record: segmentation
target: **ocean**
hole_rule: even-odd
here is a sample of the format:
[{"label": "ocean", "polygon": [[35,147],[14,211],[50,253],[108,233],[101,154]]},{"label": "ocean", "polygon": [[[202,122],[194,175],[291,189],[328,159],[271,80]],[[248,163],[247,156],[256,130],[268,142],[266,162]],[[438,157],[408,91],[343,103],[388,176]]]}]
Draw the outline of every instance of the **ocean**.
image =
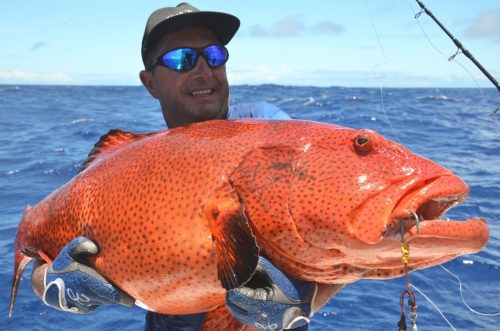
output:
[{"label": "ocean", "polygon": [[[415,291],[418,305],[417,324],[420,330],[499,330],[500,320],[500,205],[500,113],[493,115],[494,109],[500,105],[500,94],[494,89],[422,89],[315,87],[297,87],[273,85],[243,86],[231,87],[231,103],[266,101],[283,109],[294,118],[339,124],[350,127],[375,129],[390,139],[399,141],[413,151],[448,167],[470,184],[471,193],[468,199],[448,212],[447,217],[454,219],[466,219],[474,216],[487,218],[491,235],[488,246],[481,253],[459,257],[445,264],[446,270],[439,266],[410,273],[411,281],[419,291]],[[163,129],[163,119],[157,102],[141,87],[47,86],[0,86],[0,330],[143,330],[145,312],[141,308],[107,307],[88,315],[75,315],[59,312],[43,305],[31,290],[30,281],[31,266],[26,272],[20,285],[13,317],[8,319],[8,308],[13,266],[13,243],[17,226],[26,205],[33,205],[73,177],[96,141],[112,127],[138,132],[149,132]],[[396,330],[400,315],[399,298],[405,287],[404,278],[383,281],[363,280],[348,286],[315,315],[310,330]]]}]

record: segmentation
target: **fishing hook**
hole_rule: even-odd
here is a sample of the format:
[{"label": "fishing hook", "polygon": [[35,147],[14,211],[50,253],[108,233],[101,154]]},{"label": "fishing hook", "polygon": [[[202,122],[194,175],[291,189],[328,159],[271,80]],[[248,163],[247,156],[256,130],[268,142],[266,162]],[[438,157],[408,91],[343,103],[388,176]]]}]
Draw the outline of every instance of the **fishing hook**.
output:
[{"label": "fishing hook", "polygon": [[410,210],[406,211],[411,214],[415,218],[416,224],[416,229],[417,235],[419,234],[420,218],[416,212]]},{"label": "fishing hook", "polygon": [[[406,211],[415,219],[416,231],[417,235],[419,234],[420,220],[420,218],[416,212],[409,210]],[[404,242],[404,227],[403,222],[406,220],[402,218],[401,220],[400,218],[400,224],[401,238],[401,242]]]},{"label": "fishing hook", "polygon": [[401,238],[401,242],[404,242],[404,230],[403,219],[400,219],[400,224]]}]

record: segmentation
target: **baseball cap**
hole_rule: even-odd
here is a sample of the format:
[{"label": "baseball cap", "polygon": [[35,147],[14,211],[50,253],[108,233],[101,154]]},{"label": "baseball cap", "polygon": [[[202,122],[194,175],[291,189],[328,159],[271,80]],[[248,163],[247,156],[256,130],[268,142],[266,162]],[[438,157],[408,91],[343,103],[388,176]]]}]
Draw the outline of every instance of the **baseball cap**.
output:
[{"label": "baseball cap", "polygon": [[165,33],[186,27],[193,26],[202,26],[212,31],[223,45],[226,45],[232,38],[237,31],[240,25],[240,20],[236,17],[227,13],[208,11],[201,11],[185,2],[179,4],[175,7],[167,7],[159,9],[153,12],[148,19],[143,38],[141,51],[143,62],[145,65],[147,51],[153,47]]}]

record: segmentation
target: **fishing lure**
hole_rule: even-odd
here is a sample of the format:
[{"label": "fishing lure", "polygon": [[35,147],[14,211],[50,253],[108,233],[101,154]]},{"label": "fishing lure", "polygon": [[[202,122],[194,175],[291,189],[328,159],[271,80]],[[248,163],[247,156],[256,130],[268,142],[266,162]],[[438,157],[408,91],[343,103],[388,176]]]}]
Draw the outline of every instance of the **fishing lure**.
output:
[{"label": "fishing lure", "polygon": [[[400,223],[401,231],[401,248],[402,260],[404,268],[404,272],[406,280],[406,290],[401,294],[400,299],[400,303],[401,317],[397,325],[398,327],[398,331],[406,331],[407,329],[404,307],[404,301],[406,294],[408,297],[408,304],[410,311],[408,317],[411,323],[411,331],[418,331],[417,324],[416,325],[417,314],[416,310],[417,308],[417,304],[415,295],[411,289],[411,284],[409,276],[408,268],[410,253],[410,249],[409,244],[404,238],[404,224],[403,226],[404,219],[401,219]],[[415,218],[417,235],[419,231],[419,225],[420,221],[419,217],[415,212],[409,211],[409,213]]]}]

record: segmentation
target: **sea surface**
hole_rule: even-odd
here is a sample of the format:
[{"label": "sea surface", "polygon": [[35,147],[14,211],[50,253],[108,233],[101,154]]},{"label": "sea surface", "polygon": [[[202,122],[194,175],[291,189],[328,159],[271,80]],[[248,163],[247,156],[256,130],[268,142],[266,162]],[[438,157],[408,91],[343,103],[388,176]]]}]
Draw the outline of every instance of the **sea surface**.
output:
[{"label": "sea surface", "polygon": [[[294,118],[333,123],[356,128],[370,128],[400,142],[412,150],[449,168],[468,182],[471,192],[469,199],[446,214],[451,219],[464,219],[476,216],[488,219],[491,236],[488,246],[478,254],[463,256],[444,264],[446,270],[439,266],[410,273],[411,281],[423,294],[416,292],[418,307],[417,324],[420,330],[500,330],[500,185],[500,111],[494,117],[493,110],[500,105],[500,94],[494,89],[383,89],[299,87],[261,85],[257,86],[236,86],[231,89],[231,102],[267,101],[285,110]],[[26,272],[20,285],[13,317],[8,319],[8,308],[13,266],[13,243],[17,226],[26,205],[33,205],[73,177],[96,141],[112,127],[139,132],[148,132],[163,129],[163,120],[158,103],[141,87],[43,86],[0,86],[0,330],[143,330],[145,312],[139,308],[107,307],[88,315],[75,315],[59,312],[43,305],[31,290],[30,281],[31,266]],[[383,281],[360,281],[348,286],[313,318],[310,330],[396,330],[400,315],[399,298],[405,287],[404,278]],[[471,308],[482,314],[474,313],[463,304],[462,296]]]}]

